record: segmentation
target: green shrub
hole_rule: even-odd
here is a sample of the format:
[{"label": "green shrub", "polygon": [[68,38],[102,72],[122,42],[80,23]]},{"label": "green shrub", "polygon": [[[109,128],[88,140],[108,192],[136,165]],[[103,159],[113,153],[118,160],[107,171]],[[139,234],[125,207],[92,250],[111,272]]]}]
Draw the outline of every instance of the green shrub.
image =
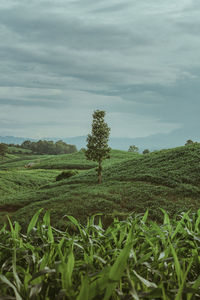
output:
[{"label": "green shrub", "polygon": [[61,173],[56,177],[56,181],[58,181],[69,178],[79,173],[78,172],[77,170],[66,170],[68,171],[64,171]]}]

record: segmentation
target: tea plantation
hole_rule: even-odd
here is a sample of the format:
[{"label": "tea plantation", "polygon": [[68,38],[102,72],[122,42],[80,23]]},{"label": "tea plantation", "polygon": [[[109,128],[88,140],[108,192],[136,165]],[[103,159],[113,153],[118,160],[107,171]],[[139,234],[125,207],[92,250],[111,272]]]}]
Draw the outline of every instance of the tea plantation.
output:
[{"label": "tea plantation", "polygon": [[[200,195],[200,144],[159,151],[143,155],[122,151],[112,150],[111,159],[104,161],[103,178],[102,184],[98,186],[95,168],[95,163],[86,160],[83,152],[63,155],[31,155],[19,155],[14,157],[9,157],[1,164],[0,177],[0,213],[5,215],[8,207],[12,220],[19,220],[24,224],[28,223],[34,212],[43,207],[52,211],[52,224],[61,228],[65,225],[64,214],[71,214],[82,222],[86,221],[87,216],[100,212],[104,213],[108,223],[111,215],[118,215],[125,216],[131,212],[143,213],[148,207],[151,218],[158,221],[163,217],[159,208],[165,208],[170,215],[190,209],[194,210],[199,207]],[[76,170],[76,175],[56,182],[56,177],[63,171]],[[33,161],[31,168],[23,167]]]}]

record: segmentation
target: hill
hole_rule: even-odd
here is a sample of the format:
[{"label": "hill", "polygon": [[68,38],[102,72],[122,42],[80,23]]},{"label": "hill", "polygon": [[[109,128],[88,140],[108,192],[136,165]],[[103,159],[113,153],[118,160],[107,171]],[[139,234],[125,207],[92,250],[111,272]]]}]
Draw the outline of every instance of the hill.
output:
[{"label": "hill", "polygon": [[[52,223],[62,227],[66,221],[62,218],[66,214],[70,214],[82,221],[86,220],[87,216],[101,211],[104,215],[115,214],[120,214],[125,215],[133,211],[140,213],[149,208],[151,218],[155,219],[159,221],[161,217],[160,207],[166,209],[170,215],[186,210],[199,208],[200,192],[200,144],[159,151],[144,155],[137,155],[123,151],[112,150],[111,159],[104,162],[103,181],[102,185],[98,185],[94,165],[90,162],[86,161],[82,152],[54,157],[40,156],[40,162],[29,170],[16,169],[17,163],[21,166],[21,160],[15,161],[15,167],[13,167],[14,162],[5,162],[2,167],[12,168],[6,171],[1,171],[0,181],[7,181],[7,186],[10,186],[10,179],[5,177],[3,172],[7,172],[15,177],[13,171],[22,173],[26,176],[27,180],[32,178],[32,183],[34,187],[23,188],[25,184],[22,177],[16,176],[21,187],[20,192],[12,192],[1,194],[0,201],[0,211],[5,213],[6,209],[12,211],[13,206],[12,219],[20,219],[20,221],[26,223],[35,211],[42,207],[49,208],[52,212]],[[73,168],[79,170],[79,174],[67,179],[57,182],[55,179],[60,169]],[[44,174],[42,181],[36,174]],[[17,187],[12,189],[16,191]]]}]

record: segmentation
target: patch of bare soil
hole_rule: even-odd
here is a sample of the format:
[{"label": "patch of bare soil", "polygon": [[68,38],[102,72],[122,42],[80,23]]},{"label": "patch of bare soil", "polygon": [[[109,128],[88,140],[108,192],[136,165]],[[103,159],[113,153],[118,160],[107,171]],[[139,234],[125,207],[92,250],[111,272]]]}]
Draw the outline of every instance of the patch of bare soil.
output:
[{"label": "patch of bare soil", "polygon": [[0,212],[11,212],[11,213],[16,211],[23,207],[24,206],[9,205],[3,205],[5,206],[0,206]]}]

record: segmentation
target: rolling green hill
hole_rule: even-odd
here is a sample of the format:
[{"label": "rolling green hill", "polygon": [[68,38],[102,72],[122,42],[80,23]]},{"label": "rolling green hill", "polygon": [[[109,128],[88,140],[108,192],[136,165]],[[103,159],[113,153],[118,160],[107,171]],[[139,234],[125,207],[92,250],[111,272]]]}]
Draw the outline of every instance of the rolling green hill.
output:
[{"label": "rolling green hill", "polygon": [[[23,170],[27,179],[26,185],[21,178],[22,186],[20,192],[4,194],[0,198],[0,211],[5,210],[5,206],[10,208],[11,212],[13,207],[12,218],[20,221],[26,223],[35,211],[42,207],[51,210],[52,219],[52,223],[62,227],[65,222],[64,214],[69,214],[73,215],[80,220],[84,221],[88,215],[100,212],[107,215],[112,214],[127,214],[132,211],[139,212],[143,212],[149,207],[151,218],[160,220],[161,216],[160,207],[164,208],[172,215],[190,208],[194,210],[199,207],[200,199],[200,145],[187,146],[166,150],[159,151],[144,155],[139,155],[122,151],[112,150],[111,159],[104,162],[103,179],[103,183],[98,186],[95,170],[95,164],[85,160],[84,154],[80,152],[72,154],[47,157],[40,157],[38,162],[29,170]],[[71,178],[56,182],[55,178],[59,171],[55,169],[73,169],[79,169],[79,174]],[[34,178],[33,183],[34,187],[28,186],[28,179]],[[11,162],[7,162],[1,166],[7,167],[11,166]],[[22,169],[18,169],[18,172],[22,172]],[[21,165],[21,161],[17,162]]]},{"label": "rolling green hill", "polygon": [[28,154],[32,153],[32,151],[28,149],[20,148],[22,147],[9,146],[8,148],[8,152],[12,154],[22,154],[20,153],[24,154]]},{"label": "rolling green hill", "polygon": [[[59,170],[70,169],[85,170],[97,167],[96,166],[96,163],[91,161],[86,160],[84,152],[80,151],[75,153],[70,154],[54,155],[37,155],[17,154],[13,155],[8,153],[7,155],[0,165],[0,169],[8,169],[22,168],[29,163],[35,164],[30,169],[55,169]],[[111,159],[105,161],[103,166],[107,165],[106,166],[120,161],[139,156],[139,154],[124,151],[116,150],[111,150]]]}]

